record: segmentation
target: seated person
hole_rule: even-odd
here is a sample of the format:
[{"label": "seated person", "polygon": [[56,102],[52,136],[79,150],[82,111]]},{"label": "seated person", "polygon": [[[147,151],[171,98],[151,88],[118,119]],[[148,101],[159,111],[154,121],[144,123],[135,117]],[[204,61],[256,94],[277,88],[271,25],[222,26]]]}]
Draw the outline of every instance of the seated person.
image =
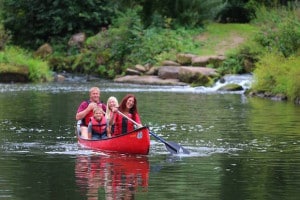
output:
[{"label": "seated person", "polygon": [[[114,115],[113,119],[110,119],[110,124],[114,125],[114,128],[113,135],[118,135],[130,132],[134,130],[136,128],[142,127],[141,120],[137,110],[137,101],[135,96],[131,94],[128,94],[123,98],[119,107],[119,110],[116,108],[113,109]],[[135,123],[134,123],[128,119],[130,119],[134,121],[139,126],[135,127]]]},{"label": "seated person", "polygon": [[97,87],[93,87],[89,90],[90,98],[91,99],[82,101],[77,110],[76,116],[76,120],[78,120],[78,130],[80,130],[81,136],[82,138],[87,139],[88,139],[88,129],[87,131],[88,124],[90,121],[90,119],[93,115],[93,109],[96,107],[101,107],[105,112],[106,110],[106,105],[100,101],[100,89]]},{"label": "seated person", "polygon": [[105,113],[101,107],[97,107],[93,109],[93,117],[90,118],[90,121],[88,125],[88,139],[104,139],[108,137],[111,137],[110,133],[107,132],[107,121],[105,117],[104,116]]}]

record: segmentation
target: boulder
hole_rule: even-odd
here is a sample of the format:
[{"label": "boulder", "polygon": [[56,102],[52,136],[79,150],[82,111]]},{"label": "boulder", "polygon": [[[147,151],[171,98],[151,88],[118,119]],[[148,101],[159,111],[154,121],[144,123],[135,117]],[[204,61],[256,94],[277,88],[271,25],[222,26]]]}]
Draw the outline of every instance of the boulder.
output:
[{"label": "boulder", "polygon": [[18,82],[22,82],[24,83],[29,82],[29,69],[27,66],[19,65],[13,65],[4,63],[0,63],[0,82],[5,83]]},{"label": "boulder", "polygon": [[53,50],[50,44],[46,43],[42,45],[35,51],[34,56],[36,57],[45,58],[49,55],[53,53]]},{"label": "boulder", "polygon": [[159,67],[156,67],[154,66],[150,68],[149,69],[145,74],[148,75],[158,75]]},{"label": "boulder", "polygon": [[158,69],[158,77],[162,79],[178,79],[178,74],[180,67],[170,66],[163,66]]},{"label": "boulder", "polygon": [[191,65],[194,66],[205,66],[209,64],[213,64],[215,66],[220,66],[220,65],[226,58],[225,56],[221,55],[216,56],[214,55],[209,55],[205,56],[195,56],[192,58]]},{"label": "boulder", "polygon": [[209,85],[213,84],[213,81],[211,77],[217,76],[215,69],[202,67],[180,67],[179,74],[178,72],[178,77],[180,81],[193,84],[195,86],[205,85]]},{"label": "boulder", "polygon": [[114,79],[115,82],[119,82],[123,83],[123,82],[136,84],[140,84],[157,85],[172,85],[185,86],[188,84],[186,83],[181,82],[177,79],[162,79],[157,76],[147,76],[129,75],[131,76],[127,76],[119,77]]},{"label": "boulder", "polygon": [[86,39],[86,37],[85,33],[79,33],[72,35],[68,42],[68,45],[71,47],[75,46],[80,48],[83,47],[84,43]]},{"label": "boulder", "polygon": [[180,53],[176,55],[177,62],[181,65],[189,65],[192,63],[192,59],[196,56],[192,54],[188,54]]},{"label": "boulder", "polygon": [[136,65],[135,64],[134,69],[142,73],[145,73],[147,71],[145,67],[142,65],[138,65],[140,64]]},{"label": "boulder", "polygon": [[125,73],[127,74],[125,75],[141,75],[143,74],[139,71],[134,69],[128,68],[127,68]]},{"label": "boulder", "polygon": [[162,62],[162,66],[180,66],[180,64],[174,61],[168,60],[166,60]]},{"label": "boulder", "polygon": [[220,91],[239,91],[243,90],[243,87],[237,84],[227,84],[223,86],[218,89]]}]

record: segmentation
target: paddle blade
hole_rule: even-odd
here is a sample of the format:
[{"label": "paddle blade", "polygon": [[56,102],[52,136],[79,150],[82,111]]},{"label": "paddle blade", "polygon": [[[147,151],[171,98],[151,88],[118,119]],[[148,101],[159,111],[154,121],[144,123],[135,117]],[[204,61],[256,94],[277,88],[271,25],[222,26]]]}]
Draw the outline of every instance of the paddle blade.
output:
[{"label": "paddle blade", "polygon": [[177,143],[172,141],[167,141],[169,142],[165,142],[165,147],[166,145],[167,150],[173,154],[182,154],[180,153],[186,154],[190,154],[190,152],[186,149]]}]

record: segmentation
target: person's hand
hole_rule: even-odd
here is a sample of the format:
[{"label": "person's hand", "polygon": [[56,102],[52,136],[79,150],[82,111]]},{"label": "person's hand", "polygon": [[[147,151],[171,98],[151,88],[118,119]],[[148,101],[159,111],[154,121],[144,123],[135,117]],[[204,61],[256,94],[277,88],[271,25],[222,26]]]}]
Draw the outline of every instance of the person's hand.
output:
[{"label": "person's hand", "polygon": [[97,104],[93,102],[89,104],[88,107],[89,110],[92,110],[97,107]]},{"label": "person's hand", "polygon": [[118,107],[112,107],[112,112],[114,112],[114,113],[118,111]]}]

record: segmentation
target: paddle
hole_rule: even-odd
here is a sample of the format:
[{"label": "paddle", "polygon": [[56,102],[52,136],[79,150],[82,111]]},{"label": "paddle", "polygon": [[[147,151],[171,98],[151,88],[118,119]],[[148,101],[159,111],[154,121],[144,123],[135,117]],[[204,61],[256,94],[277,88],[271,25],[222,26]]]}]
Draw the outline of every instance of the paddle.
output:
[{"label": "paddle", "polygon": [[[173,154],[183,153],[186,154],[190,154],[190,152],[186,149],[180,145],[176,143],[171,141],[169,142],[160,137],[152,132],[148,129],[150,133],[150,134],[163,143],[164,143],[168,151]],[[141,125],[139,124],[127,116],[123,113],[119,111],[117,112],[122,115],[122,116],[126,118],[133,123],[139,127]]]}]

